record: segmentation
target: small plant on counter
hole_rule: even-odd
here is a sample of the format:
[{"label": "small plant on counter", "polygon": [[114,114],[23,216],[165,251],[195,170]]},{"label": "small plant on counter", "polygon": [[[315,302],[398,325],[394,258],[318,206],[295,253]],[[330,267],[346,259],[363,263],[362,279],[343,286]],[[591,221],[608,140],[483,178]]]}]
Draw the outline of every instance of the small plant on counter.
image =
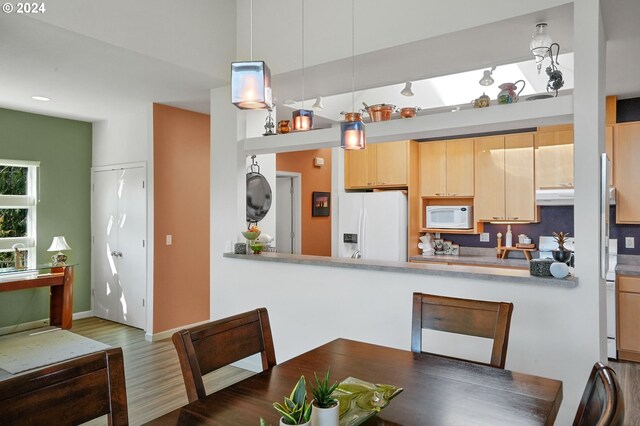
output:
[{"label": "small plant on counter", "polygon": [[567,241],[569,236],[569,233],[561,232],[559,233],[553,232],[553,236],[556,241],[558,244],[558,250],[564,251],[567,249],[565,249],[564,245]]},{"label": "small plant on counter", "polygon": [[315,372],[314,373],[316,384],[312,386],[313,404],[319,408],[329,408],[333,407],[337,404],[337,400],[331,396],[338,386],[338,382],[335,382],[331,385],[329,385],[330,368],[328,368],[322,380],[320,380]]},{"label": "small plant on counter", "polygon": [[287,425],[301,425],[309,423],[312,410],[312,405],[306,401],[307,392],[306,389],[306,382],[304,376],[301,377],[293,389],[289,397],[284,397],[284,405],[276,402],[273,405],[276,410],[282,415],[281,423]]}]

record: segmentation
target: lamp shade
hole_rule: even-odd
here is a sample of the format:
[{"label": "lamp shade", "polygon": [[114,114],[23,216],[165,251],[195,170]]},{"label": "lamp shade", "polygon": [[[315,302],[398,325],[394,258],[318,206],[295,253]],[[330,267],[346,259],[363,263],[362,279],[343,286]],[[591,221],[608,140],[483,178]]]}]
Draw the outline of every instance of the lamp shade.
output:
[{"label": "lamp shade", "polygon": [[66,241],[66,240],[64,236],[55,236],[52,241],[52,243],[50,247],[49,247],[47,251],[53,252],[58,251],[71,250],[71,248]]},{"label": "lamp shade", "polygon": [[361,114],[357,113],[348,113],[344,116],[346,121],[341,122],[341,147],[348,150],[357,150],[366,148],[365,126],[361,119]]},{"label": "lamp shade", "polygon": [[292,112],[292,129],[295,131],[304,131],[313,129],[314,114],[312,110],[300,109]]},{"label": "lamp shade", "polygon": [[273,103],[272,98],[272,93],[270,84],[271,76],[270,70],[264,61],[247,61],[243,62],[233,62],[231,65],[231,81],[232,103],[241,109],[270,109]]}]

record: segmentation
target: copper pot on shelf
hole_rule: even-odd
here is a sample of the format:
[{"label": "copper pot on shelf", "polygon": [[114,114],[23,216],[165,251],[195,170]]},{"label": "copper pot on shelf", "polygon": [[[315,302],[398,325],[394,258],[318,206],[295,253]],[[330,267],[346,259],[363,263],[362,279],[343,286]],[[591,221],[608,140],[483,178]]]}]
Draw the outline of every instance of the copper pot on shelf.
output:
[{"label": "copper pot on shelf", "polygon": [[396,111],[396,106],[389,104],[376,104],[370,106],[363,102],[364,107],[365,105],[365,110],[368,114],[373,122],[383,121],[387,121],[391,119],[392,114]]},{"label": "copper pot on shelf", "polygon": [[415,117],[417,112],[421,110],[421,108],[419,107],[404,107],[400,109],[400,114],[402,118],[410,118]]},{"label": "copper pot on shelf", "polygon": [[281,134],[285,134],[290,132],[291,131],[290,124],[290,120],[282,120],[278,122],[278,132]]}]

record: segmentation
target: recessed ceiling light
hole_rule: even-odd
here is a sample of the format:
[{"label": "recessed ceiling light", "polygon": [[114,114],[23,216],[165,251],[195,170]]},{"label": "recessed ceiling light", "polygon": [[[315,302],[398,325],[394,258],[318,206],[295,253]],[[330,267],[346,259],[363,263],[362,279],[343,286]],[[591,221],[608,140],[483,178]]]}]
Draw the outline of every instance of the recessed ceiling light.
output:
[{"label": "recessed ceiling light", "polygon": [[34,100],[41,101],[48,101],[52,100],[48,97],[43,96],[39,96],[35,95],[37,96],[32,96],[33,101]]}]

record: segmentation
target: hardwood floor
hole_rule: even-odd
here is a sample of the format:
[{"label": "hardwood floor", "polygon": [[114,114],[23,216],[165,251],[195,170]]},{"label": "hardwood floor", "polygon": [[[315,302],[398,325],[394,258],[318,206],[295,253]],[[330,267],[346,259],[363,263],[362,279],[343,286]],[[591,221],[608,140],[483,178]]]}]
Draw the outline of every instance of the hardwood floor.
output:
[{"label": "hardwood floor", "polygon": [[633,426],[640,425],[640,364],[626,361],[609,361],[608,364],[615,370],[622,388],[625,405],[625,426]]},{"label": "hardwood floor", "polygon": [[[123,349],[130,425],[139,425],[188,403],[177,355],[170,338],[156,342],[147,342],[144,338],[144,331],[98,318],[89,318],[74,321],[71,331],[80,335]],[[209,393],[251,376],[253,372],[231,366],[227,366],[216,371],[205,377],[205,387]],[[90,422],[86,425],[107,425],[106,416]],[[12,376],[2,369],[0,376],[0,380]]]}]

